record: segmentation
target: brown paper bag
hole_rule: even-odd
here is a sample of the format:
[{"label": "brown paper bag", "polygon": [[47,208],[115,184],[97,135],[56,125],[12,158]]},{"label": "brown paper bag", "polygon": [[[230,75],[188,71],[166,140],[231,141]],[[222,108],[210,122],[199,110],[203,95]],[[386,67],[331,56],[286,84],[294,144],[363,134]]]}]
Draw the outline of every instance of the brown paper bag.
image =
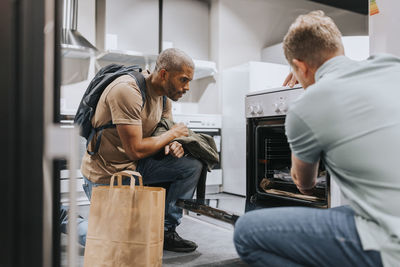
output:
[{"label": "brown paper bag", "polygon": [[[112,266],[162,266],[164,230],[165,189],[156,187],[147,187],[143,186],[142,178],[139,173],[131,171],[123,171],[113,175],[110,182],[110,186],[103,186],[93,187],[89,217],[84,259],[84,267]],[[131,177],[131,186],[126,186],[122,185],[122,175]],[[131,175],[136,174],[139,178],[140,185],[135,187],[135,180]],[[117,186],[114,185],[115,178],[117,178]]]}]

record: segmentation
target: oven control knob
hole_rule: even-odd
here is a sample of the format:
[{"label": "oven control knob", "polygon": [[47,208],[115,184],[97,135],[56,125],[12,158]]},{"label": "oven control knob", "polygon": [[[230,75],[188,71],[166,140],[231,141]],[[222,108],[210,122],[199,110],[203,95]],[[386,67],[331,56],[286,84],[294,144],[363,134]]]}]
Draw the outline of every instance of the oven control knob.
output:
[{"label": "oven control knob", "polygon": [[254,111],[256,112],[254,113],[262,114],[263,111],[261,106],[260,105],[256,105]]},{"label": "oven control knob", "polygon": [[276,112],[280,112],[280,107],[278,103],[275,103],[274,106],[274,111]]},{"label": "oven control knob", "polygon": [[284,113],[286,113],[288,111],[288,107],[286,103],[284,102],[283,101],[280,105],[279,110]]},{"label": "oven control knob", "polygon": [[254,106],[249,106],[249,110],[250,114],[255,114],[255,110]]}]

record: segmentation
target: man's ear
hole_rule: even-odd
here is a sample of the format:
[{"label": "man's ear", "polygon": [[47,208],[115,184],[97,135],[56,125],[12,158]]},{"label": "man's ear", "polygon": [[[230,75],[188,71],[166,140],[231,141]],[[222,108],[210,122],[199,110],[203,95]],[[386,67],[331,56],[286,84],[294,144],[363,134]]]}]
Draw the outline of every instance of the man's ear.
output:
[{"label": "man's ear", "polygon": [[168,74],[166,70],[165,69],[161,69],[160,71],[159,69],[159,75],[160,77],[164,82],[167,78]]},{"label": "man's ear", "polygon": [[309,68],[307,64],[303,61],[301,61],[297,59],[293,59],[292,62],[297,71],[301,72],[302,75],[306,76],[307,73]]}]

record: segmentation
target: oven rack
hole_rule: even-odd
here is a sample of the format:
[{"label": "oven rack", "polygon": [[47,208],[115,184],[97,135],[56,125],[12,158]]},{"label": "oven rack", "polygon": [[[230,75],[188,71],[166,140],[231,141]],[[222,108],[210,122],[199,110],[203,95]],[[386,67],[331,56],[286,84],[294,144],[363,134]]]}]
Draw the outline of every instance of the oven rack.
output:
[{"label": "oven rack", "polygon": [[[269,170],[267,170],[264,178],[266,178],[276,183],[284,185],[291,185],[295,186],[294,182],[292,181],[286,181],[282,179],[273,177],[273,175],[271,178],[271,173],[272,175],[274,174],[273,171]],[[316,187],[318,189],[325,189],[326,185],[327,184],[317,184]]]}]

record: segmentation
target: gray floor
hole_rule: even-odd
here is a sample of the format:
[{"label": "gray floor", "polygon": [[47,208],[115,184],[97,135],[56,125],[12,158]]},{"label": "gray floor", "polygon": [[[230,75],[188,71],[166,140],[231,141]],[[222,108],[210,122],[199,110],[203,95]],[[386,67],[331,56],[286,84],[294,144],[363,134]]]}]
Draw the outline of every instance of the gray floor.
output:
[{"label": "gray floor", "polygon": [[166,251],[164,251],[163,266],[234,266],[246,266],[240,262],[240,261],[233,244],[233,227],[223,227],[219,225],[215,225],[208,222],[203,221],[199,218],[194,217],[190,216],[183,216],[182,223],[177,229],[177,231],[183,238],[191,240],[197,243],[199,247],[195,252],[189,253],[177,253]]},{"label": "gray floor", "polygon": [[[239,258],[234,247],[232,239],[233,237],[233,226],[203,216],[199,216],[193,213],[184,214],[181,225],[176,230],[183,238],[191,240],[197,243],[199,247],[195,252],[189,253],[177,253],[164,251],[163,260],[163,266],[229,266],[247,266]],[[209,198],[223,198],[229,201],[224,201],[224,208],[234,211],[238,206],[243,205],[243,198],[224,194],[208,195]],[[63,233],[62,238],[62,266],[66,266],[66,247],[67,237]],[[80,247],[79,253],[79,257],[77,266],[83,266],[84,247]],[[88,206],[80,206],[79,212],[83,217],[88,217]]]}]

